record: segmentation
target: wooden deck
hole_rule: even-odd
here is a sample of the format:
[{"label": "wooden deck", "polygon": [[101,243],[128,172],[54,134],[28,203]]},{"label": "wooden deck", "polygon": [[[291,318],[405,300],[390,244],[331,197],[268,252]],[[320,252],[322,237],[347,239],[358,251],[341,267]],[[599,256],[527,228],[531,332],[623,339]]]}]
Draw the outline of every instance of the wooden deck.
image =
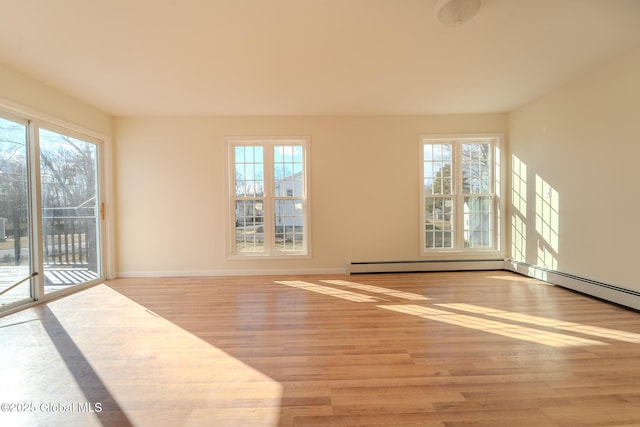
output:
[{"label": "wooden deck", "polygon": [[502,271],[484,272],[328,276],[138,279],[123,279],[96,286],[63,299],[0,318],[0,401],[15,405],[0,412],[0,425],[87,426],[570,426],[640,426],[640,313]]},{"label": "wooden deck", "polygon": [[[47,265],[44,272],[45,282],[44,288],[45,294],[97,279],[98,277],[94,272],[85,267],[78,267]],[[0,292],[12,286],[29,275],[29,266],[3,266],[0,269]],[[18,286],[0,295],[0,307],[4,306],[3,305],[30,298],[30,282],[26,281]]]}]

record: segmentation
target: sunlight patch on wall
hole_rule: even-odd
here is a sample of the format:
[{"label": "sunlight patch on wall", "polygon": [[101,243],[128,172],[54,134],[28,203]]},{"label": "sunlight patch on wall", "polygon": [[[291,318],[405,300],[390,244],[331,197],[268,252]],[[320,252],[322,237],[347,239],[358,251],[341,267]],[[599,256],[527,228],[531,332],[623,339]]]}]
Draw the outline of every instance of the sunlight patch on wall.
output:
[{"label": "sunlight patch on wall", "polygon": [[517,156],[513,155],[512,158],[512,205],[522,216],[526,218],[527,206],[527,167],[525,163],[520,160]]},{"label": "sunlight patch on wall", "polygon": [[559,248],[559,194],[555,189],[539,176],[536,174],[536,230],[540,238],[538,246],[537,264],[545,268],[557,270],[557,256]]},{"label": "sunlight patch on wall", "polygon": [[511,198],[513,209],[511,225],[511,257],[516,260],[526,262],[526,237],[527,228],[526,224],[527,206],[527,165],[514,155],[512,157],[512,194]]},{"label": "sunlight patch on wall", "polygon": [[519,261],[526,261],[526,225],[524,221],[519,216],[514,214],[512,217],[512,228],[511,232],[512,248],[512,258]]}]

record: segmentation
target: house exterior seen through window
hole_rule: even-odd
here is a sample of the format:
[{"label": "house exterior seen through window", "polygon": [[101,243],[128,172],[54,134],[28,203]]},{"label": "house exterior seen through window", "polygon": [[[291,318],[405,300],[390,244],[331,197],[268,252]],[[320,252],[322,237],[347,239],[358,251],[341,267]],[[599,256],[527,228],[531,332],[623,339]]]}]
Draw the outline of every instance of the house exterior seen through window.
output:
[{"label": "house exterior seen through window", "polygon": [[482,136],[476,137],[421,137],[422,160],[421,165],[422,184],[421,213],[422,232],[421,239],[422,254],[432,254],[436,252],[457,251],[467,252],[497,250],[499,245],[499,173],[500,158],[499,151],[499,138],[495,136]]},{"label": "house exterior seen through window", "polygon": [[230,160],[230,196],[231,238],[229,242],[229,252],[231,256],[276,256],[309,255],[309,249],[307,160],[308,142],[307,138],[250,138],[239,137],[228,139]]}]

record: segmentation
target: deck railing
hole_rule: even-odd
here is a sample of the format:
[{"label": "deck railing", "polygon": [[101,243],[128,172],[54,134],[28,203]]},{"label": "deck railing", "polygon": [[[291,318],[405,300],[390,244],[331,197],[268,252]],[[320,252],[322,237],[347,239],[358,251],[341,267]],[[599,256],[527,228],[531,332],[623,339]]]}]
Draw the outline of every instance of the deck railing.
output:
[{"label": "deck railing", "polygon": [[[96,241],[96,218],[95,207],[82,207],[78,208],[44,208],[42,217],[43,249],[44,264],[69,267],[83,267],[94,271],[97,264]],[[11,225],[19,224],[19,228],[14,226],[7,229],[13,234],[15,243],[13,260],[16,265],[24,264],[26,254],[22,252],[23,238],[27,238],[26,215],[22,214],[19,219]]]},{"label": "deck railing", "polygon": [[44,263],[77,267],[82,266],[87,267],[91,270],[95,267],[97,258],[96,249],[96,220],[95,207],[83,207],[81,208],[55,208],[43,209],[43,241]]}]

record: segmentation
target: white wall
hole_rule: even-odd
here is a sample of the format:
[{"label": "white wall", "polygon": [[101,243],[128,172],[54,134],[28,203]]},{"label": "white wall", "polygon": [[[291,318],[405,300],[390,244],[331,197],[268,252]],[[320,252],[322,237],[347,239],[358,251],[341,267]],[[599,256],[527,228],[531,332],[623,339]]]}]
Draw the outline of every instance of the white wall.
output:
[{"label": "white wall", "polygon": [[[224,274],[343,271],[349,261],[415,260],[419,258],[419,154],[418,135],[432,133],[506,133],[506,114],[493,115],[390,117],[225,117],[191,118],[119,118],[115,120],[118,270],[122,276],[194,274]],[[311,219],[312,257],[308,259],[286,260],[227,260],[225,254],[226,229],[227,161],[225,135],[280,135],[307,136],[311,137]]]},{"label": "white wall", "polygon": [[7,66],[0,63],[0,104],[5,100],[14,105],[27,107],[31,111],[35,111],[86,129],[98,134],[109,137],[112,133],[112,117],[99,110],[27,76]]},{"label": "white wall", "polygon": [[[509,151],[526,165],[526,191],[521,192],[526,201],[526,209],[521,213],[514,207],[509,216],[513,226],[521,221],[526,227],[526,244],[519,247],[517,232],[512,234],[511,256],[520,261],[634,290],[640,290],[637,270],[640,239],[640,192],[638,171],[640,166],[640,48],[634,50],[572,81],[565,86],[509,114]],[[553,213],[547,216],[549,226],[545,229],[536,217],[545,201],[557,202],[557,222]],[[551,199],[536,199],[536,179],[543,180],[553,189]],[[557,243],[552,240],[554,231],[558,235]],[[548,254],[540,256],[546,246]],[[515,196],[512,201],[518,204]]]}]

